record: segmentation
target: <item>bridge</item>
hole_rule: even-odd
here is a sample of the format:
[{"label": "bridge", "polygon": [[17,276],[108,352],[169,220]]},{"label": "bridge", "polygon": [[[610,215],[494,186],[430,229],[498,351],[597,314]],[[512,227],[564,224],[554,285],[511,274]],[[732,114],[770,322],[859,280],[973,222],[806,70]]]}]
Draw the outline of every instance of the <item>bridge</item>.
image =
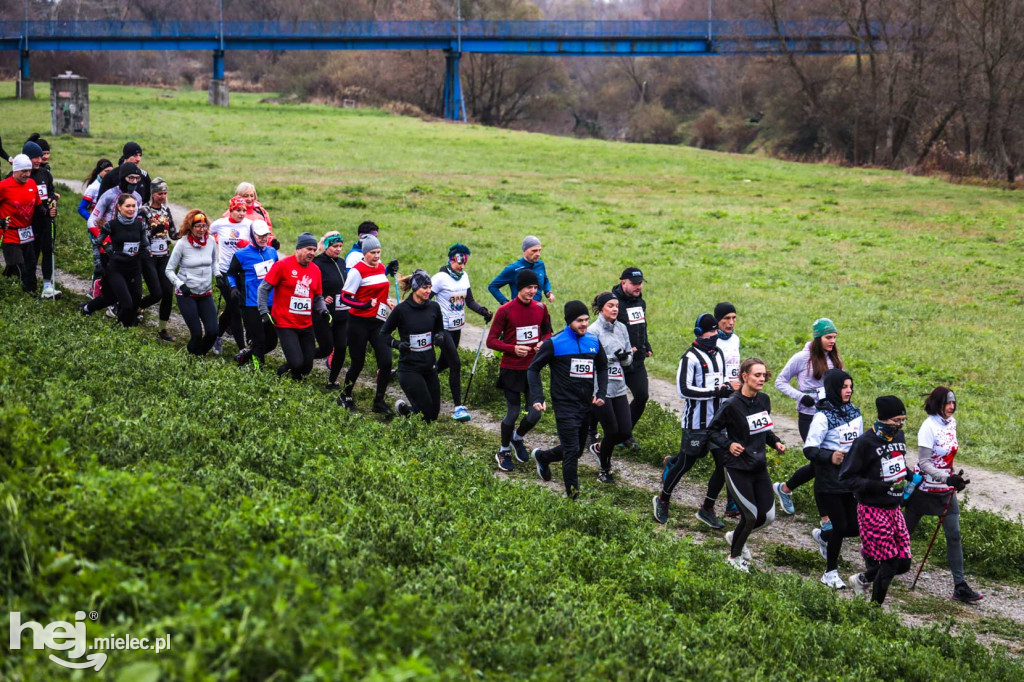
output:
[{"label": "bridge", "polygon": [[216,85],[223,90],[223,103],[227,101],[224,79],[224,55],[227,50],[441,50],[445,56],[444,113],[449,120],[466,120],[459,72],[460,57],[465,53],[559,56],[716,56],[769,55],[787,52],[806,55],[851,54],[879,41],[882,27],[874,26],[854,35],[843,21],[817,20],[773,22],[757,20],[659,21],[514,21],[492,20],[436,21],[85,21],[0,21],[0,50],[18,50],[21,83],[31,85],[30,51],[185,50],[210,50],[213,55],[212,102]]}]

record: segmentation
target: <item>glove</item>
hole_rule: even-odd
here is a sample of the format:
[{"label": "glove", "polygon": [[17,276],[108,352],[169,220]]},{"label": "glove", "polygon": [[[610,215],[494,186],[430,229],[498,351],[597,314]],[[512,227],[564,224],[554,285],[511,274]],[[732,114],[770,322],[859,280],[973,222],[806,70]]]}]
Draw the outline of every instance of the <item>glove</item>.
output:
[{"label": "glove", "polygon": [[230,292],[230,298],[233,300],[237,300],[240,296],[240,292],[237,287],[231,287]]},{"label": "glove", "polygon": [[964,471],[961,469],[957,474],[953,474],[946,479],[947,484],[954,487],[957,492],[962,491],[970,481],[969,479],[965,479],[963,475]]},{"label": "glove", "polygon": [[273,325],[273,321],[271,316],[269,312],[263,312],[260,316],[263,324],[268,325],[266,324]]},{"label": "glove", "polygon": [[333,321],[333,319],[329,311],[326,310],[321,313],[321,319],[330,326]]},{"label": "glove", "polygon": [[95,279],[99,279],[105,277],[105,267],[101,264],[97,264],[94,268]]},{"label": "glove", "polygon": [[892,492],[902,494],[907,484],[907,478],[902,478],[892,483],[889,489]]},{"label": "glove", "polygon": [[408,352],[411,348],[411,344],[407,341],[398,341],[397,347],[400,352]]},{"label": "glove", "polygon": [[387,265],[385,269],[385,274],[390,277],[395,275],[398,271],[399,267],[399,261],[396,259],[392,259]]},{"label": "glove", "polygon": [[631,353],[624,349],[619,349],[614,352],[614,356],[621,362],[625,361],[630,357]]},{"label": "glove", "polygon": [[184,296],[191,296],[192,294],[191,290],[186,284],[182,284],[178,290],[180,294]]},{"label": "glove", "polygon": [[485,324],[489,324],[494,316],[487,308],[483,308],[481,313],[484,319]]},{"label": "glove", "polygon": [[281,248],[281,244],[279,240],[277,238],[273,238],[270,242],[270,246],[276,250],[280,249]]},{"label": "glove", "polygon": [[810,408],[815,406],[815,402],[814,398],[810,395],[804,394],[800,399],[799,404],[802,406]]},{"label": "glove", "polygon": [[8,218],[4,217],[0,219],[0,229],[6,229],[8,226]]},{"label": "glove", "polygon": [[732,395],[733,391],[732,387],[727,384],[719,386],[716,390],[716,397],[722,398],[726,398]]}]

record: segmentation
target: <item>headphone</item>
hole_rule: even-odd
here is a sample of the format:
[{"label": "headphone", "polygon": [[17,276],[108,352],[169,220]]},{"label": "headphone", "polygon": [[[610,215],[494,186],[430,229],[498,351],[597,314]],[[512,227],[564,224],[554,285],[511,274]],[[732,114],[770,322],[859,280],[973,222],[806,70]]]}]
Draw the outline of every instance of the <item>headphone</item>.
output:
[{"label": "headphone", "polygon": [[699,337],[703,335],[704,331],[699,325],[700,318],[703,317],[703,312],[695,321],[694,333],[695,337]]}]

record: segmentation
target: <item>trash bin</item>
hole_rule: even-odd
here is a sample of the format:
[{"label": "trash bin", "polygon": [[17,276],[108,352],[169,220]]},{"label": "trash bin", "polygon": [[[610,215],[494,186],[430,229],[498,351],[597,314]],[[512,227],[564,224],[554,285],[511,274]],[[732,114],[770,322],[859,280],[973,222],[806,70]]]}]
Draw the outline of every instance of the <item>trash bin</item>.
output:
[{"label": "trash bin", "polygon": [[81,136],[89,136],[89,102],[88,79],[68,71],[63,74],[51,78],[51,134],[55,136],[67,134]]}]

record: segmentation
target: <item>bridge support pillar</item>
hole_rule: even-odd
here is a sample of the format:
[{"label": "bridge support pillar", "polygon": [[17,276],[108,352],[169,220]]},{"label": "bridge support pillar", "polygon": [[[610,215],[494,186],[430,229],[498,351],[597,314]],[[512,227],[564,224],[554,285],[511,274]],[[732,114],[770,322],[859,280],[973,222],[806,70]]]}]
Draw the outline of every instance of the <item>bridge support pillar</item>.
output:
[{"label": "bridge support pillar", "polygon": [[19,75],[16,87],[16,99],[35,99],[34,82],[31,77],[30,68],[30,51],[24,48],[19,50]]},{"label": "bridge support pillar", "polygon": [[228,86],[225,79],[224,56],[224,51],[218,49],[213,52],[213,78],[211,79],[209,93],[209,105],[225,107],[229,106],[229,93]]},{"label": "bridge support pillar", "polygon": [[466,116],[465,105],[459,72],[461,53],[451,49],[445,49],[446,71],[443,96],[444,106],[444,119],[461,122],[466,122]]}]

